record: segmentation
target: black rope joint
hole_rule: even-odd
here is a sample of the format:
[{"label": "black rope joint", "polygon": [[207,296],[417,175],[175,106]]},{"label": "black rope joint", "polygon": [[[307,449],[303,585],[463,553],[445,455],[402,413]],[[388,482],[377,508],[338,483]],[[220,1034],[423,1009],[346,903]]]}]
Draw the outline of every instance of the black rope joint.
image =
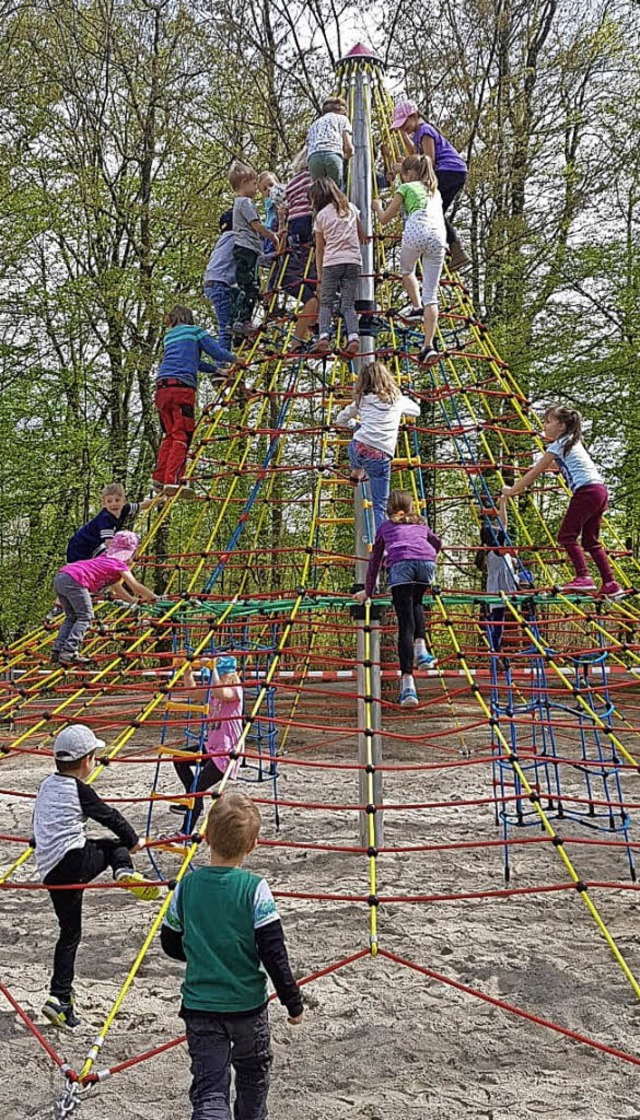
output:
[{"label": "black rope joint", "polygon": [[582,880],[578,880],[575,884],[575,887],[578,893],[587,893],[587,886]]},{"label": "black rope joint", "polygon": [[379,906],[379,900],[377,895],[371,894],[368,898],[368,903],[369,907],[373,908]]},{"label": "black rope joint", "polygon": [[370,846],[367,850],[367,856],[371,858],[376,858],[378,855],[378,849],[374,846]]},{"label": "black rope joint", "polygon": [[552,843],[554,847],[559,848],[563,846],[564,842],[563,838],[559,835],[555,835],[552,839]]},{"label": "black rope joint", "polygon": [[534,789],[529,796],[529,799],[532,804],[540,803],[540,796]]},{"label": "black rope joint", "polygon": [[371,803],[366,804],[366,810],[367,814],[372,815],[376,814],[377,810],[376,804]]},{"label": "black rope joint", "polygon": [[365,767],[365,773],[370,774],[374,774],[376,769],[375,765],[371,764],[367,764]]}]

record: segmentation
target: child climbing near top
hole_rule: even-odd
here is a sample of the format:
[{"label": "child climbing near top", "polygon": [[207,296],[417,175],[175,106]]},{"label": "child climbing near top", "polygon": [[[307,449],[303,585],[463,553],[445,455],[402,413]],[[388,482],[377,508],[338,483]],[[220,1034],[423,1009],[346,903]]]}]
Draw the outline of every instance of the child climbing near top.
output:
[{"label": "child climbing near top", "polygon": [[[208,687],[197,689],[191,669],[182,676],[183,684],[189,691],[189,698],[197,703],[208,703],[207,728],[208,732],[203,752],[206,757],[197,771],[193,763],[183,760],[174,760],[174,767],[186,793],[196,793],[194,809],[185,811],[184,805],[170,806],[184,816],[183,832],[194,832],[203,808],[203,793],[222,779],[231,763],[230,756],[235,749],[242,734],[243,691],[237,669],[237,659],[230,654],[218,657]],[[234,761],[231,776],[235,776],[240,761]]]},{"label": "child climbing near top", "polygon": [[[88,659],[81,656],[79,651],[94,615],[91,596],[106,587],[111,587],[113,596],[133,605],[140,599],[145,602],[154,602],[156,598],[154,592],[136,580],[128,569],[139,542],[138,537],[130,531],[123,530],[116,533],[108,542],[106,552],[96,557],[67,564],[60,569],[54,580],[54,588],[65,615],[52,648],[52,661],[65,667],[86,664]],[[129,591],[121,584],[125,577]]]},{"label": "child climbing near top", "polygon": [[[273,232],[279,232],[280,212],[286,201],[286,190],[285,185],[279,182],[276,175],[268,170],[257,174],[257,189],[262,194],[265,214],[265,226]],[[272,242],[265,239],[263,246],[265,254],[273,250]]]},{"label": "child climbing near top", "polygon": [[[415,155],[404,158],[400,168],[401,181],[390,204],[385,210],[379,200],[373,200],[373,209],[383,226],[392,221],[401,211],[407,216],[402,235],[400,265],[404,287],[411,301],[407,314],[411,318],[423,318],[424,344],[419,356],[421,362],[431,361],[438,356],[433,344],[438,315],[438,289],[446,248],[446,232],[441,197],[431,161],[427,156]],[[422,299],[416,275],[416,265],[420,259],[422,269]]]},{"label": "child climbing near top", "polygon": [[[608,491],[598,470],[582,442],[582,419],[579,411],[556,404],[546,410],[543,417],[544,438],[548,443],[547,450],[527,472],[511,486],[504,486],[501,493],[506,497],[514,497],[524,492],[543,473],[557,467],[572,492],[572,497],[558,533],[558,542],[567,552],[575,570],[575,577],[561,589],[565,592],[588,592],[595,589],[595,584],[589,575],[583,549],[589,552],[602,578],[599,594],[615,598],[625,593],[616,580],[606,552],[599,539],[602,520],[608,504]],[[581,535],[582,549],[577,542]]]},{"label": "child climbing near top", "polygon": [[310,126],[307,137],[308,170],[313,181],[329,177],[339,188],[343,189],[345,181],[345,163],[353,156],[352,127],[348,115],[347,103],[343,98],[333,97],[325,100],[322,106],[321,116]]},{"label": "child climbing near top", "polygon": [[352,356],[359,352],[358,316],[354,307],[362,268],[361,243],[366,242],[366,234],[361,223],[358,211],[331,179],[323,178],[313,184],[310,194],[315,220],[316,266],[320,289],[319,338],[310,353],[325,353],[330,349],[329,337],[335,301],[340,291],[340,306],[348,337],[346,353]]},{"label": "child climbing near top", "polygon": [[[55,951],[49,997],[42,1008],[43,1014],[56,1026],[72,1030],[81,1024],[75,1010],[73,985],[75,960],[81,937],[84,889],[56,889],[72,884],[88,884],[109,867],[113,876],[141,900],[150,901],[158,896],[158,888],[146,883],[142,875],[134,871],[131,855],[144,847],[136,832],[120,812],[104,803],[87,782],[94,768],[96,751],[104,749],[105,743],[86,725],[74,724],[66,727],[56,736],[53,746],[55,769],[40,785],[35,802],[33,821],[36,863],[39,877],[48,888],[60,929]],[[114,832],[116,838],[87,839],[84,824],[89,818]]]},{"label": "child climbing near top", "polygon": [[230,365],[245,365],[202,328],[195,325],[193,313],[189,307],[175,305],[167,315],[168,330],[164,337],[164,353],[157,372],[155,401],[163,434],[152,479],[154,488],[170,497],[179,490],[189,448],[195,428],[195,405],[199,372],[206,372],[220,381],[216,366],[202,360],[203,354],[210,356],[214,361]]},{"label": "child climbing near top", "polygon": [[238,290],[234,312],[233,330],[241,334],[249,334],[252,330],[252,315],[259,296],[258,266],[263,247],[261,238],[269,240],[278,251],[279,245],[278,234],[261,222],[254,200],[258,187],[258,177],[255,171],[247,165],[237,162],[232,166],[228,178],[235,195],[233,210],[234,257]]},{"label": "child climbing near top", "polygon": [[192,1107],[191,1120],[230,1120],[231,1065],[235,1073],[234,1120],[265,1120],[272,1056],[270,1041],[267,977],[271,979],[280,1002],[287,1008],[289,1024],[298,1025],[303,1015],[303,1001],[290,967],[279,913],[266,879],[241,867],[244,860],[256,850],[261,823],[258,807],[243,793],[226,790],[208,814],[205,837],[210,849],[210,863],[183,877],[175,891],[161,929],[161,945],[168,956],[186,963],[180,1012],[185,1024],[193,1078],[189,1094]]},{"label": "child climbing near top", "polygon": [[104,487],[101,492],[103,507],[99,514],[84,525],[74,534],[67,545],[66,558],[68,563],[91,558],[99,551],[103,551],[106,545],[116,532],[122,529],[128,518],[133,519],[137,514],[153,506],[153,499],[148,499],[138,503],[127,503],[124,487],[119,483],[111,483]]},{"label": "child climbing near top", "polygon": [[399,702],[403,708],[419,704],[413,672],[414,660],[418,669],[431,669],[437,664],[437,659],[427,650],[423,600],[425,592],[434,580],[437,555],[442,547],[442,542],[415,510],[411,494],[406,491],[392,491],[387,506],[387,520],[383,521],[377,532],[367,568],[365,588],[354,595],[360,604],[373,595],[379,569],[384,557],[398,625],[398,651],[402,681]]},{"label": "child climbing near top", "polygon": [[218,337],[219,345],[228,351],[231,349],[232,337],[231,327],[233,320],[236,278],[236,268],[234,259],[233,210],[228,208],[219,218],[220,235],[211,253],[204,275],[204,295],[211,302],[218,321]]},{"label": "child climbing near top", "polygon": [[342,427],[355,425],[355,431],[348,448],[351,470],[350,480],[355,486],[365,479],[369,480],[376,533],[384,520],[390,488],[391,466],[396,447],[400,422],[403,415],[417,417],[421,414],[419,403],[402,394],[391,372],[382,362],[375,361],[364,367],[358,375],[354,388],[354,400],[337,414],[335,423]]}]

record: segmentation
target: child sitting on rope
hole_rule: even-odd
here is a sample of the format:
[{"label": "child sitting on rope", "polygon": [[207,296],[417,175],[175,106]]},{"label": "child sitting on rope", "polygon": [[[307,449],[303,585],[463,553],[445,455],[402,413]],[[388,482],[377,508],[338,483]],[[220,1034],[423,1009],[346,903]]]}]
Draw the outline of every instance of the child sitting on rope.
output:
[{"label": "child sitting on rope", "polygon": [[234,313],[233,329],[239,334],[249,335],[253,330],[252,315],[259,296],[258,265],[263,249],[261,238],[268,239],[274,246],[276,252],[279,248],[279,235],[261,222],[254,200],[258,187],[257,173],[247,165],[237,162],[232,166],[228,178],[236,196],[233,208],[234,259],[236,268],[236,280],[238,291]]},{"label": "child sitting on rope", "polygon": [[260,830],[260,814],[256,805],[243,793],[225,792],[208,813],[205,836],[210,849],[210,866],[200,867],[182,879],[176,888],[161,930],[161,945],[169,957],[186,962],[180,1014],[185,1023],[193,1078],[190,1090],[193,1120],[230,1117],[230,1065],[235,1070],[235,1102],[233,1115],[239,1120],[256,1120],[267,1115],[267,1100],[272,1060],[268,1011],[267,974],[271,980],[281,1003],[288,1009],[288,1023],[296,1025],[302,1020],[303,1003],[289,963],[279,913],[266,880],[242,867],[243,861],[255,851]]},{"label": "child sitting on rope", "polygon": [[129,503],[126,499],[124,487],[119,483],[111,483],[104,487],[101,492],[103,507],[99,514],[77,530],[68,543],[66,557],[68,563],[88,559],[103,551],[114,534],[122,529],[128,519],[133,520],[137,514],[151,507],[154,503],[154,499],[147,499],[139,503]]},{"label": "child sitting on rope", "polygon": [[[158,888],[146,883],[142,875],[134,871],[131,855],[142,849],[143,843],[127,820],[114,808],[105,804],[87,782],[94,768],[96,751],[104,749],[105,745],[87,725],[75,724],[64,728],[54,739],[53,754],[56,769],[40,785],[35,802],[33,824],[36,863],[39,876],[47,887],[59,923],[60,931],[55,950],[50,994],[41,1011],[54,1026],[70,1029],[78,1028],[80,1021],[75,1010],[73,984],[75,960],[81,937],[84,889],[55,889],[74,884],[88,884],[108,868],[112,870],[114,878],[141,900],[149,902],[158,896]],[[109,829],[117,838],[87,839],[84,828],[88,817]]]},{"label": "child sitting on rope", "polygon": [[368,478],[371,492],[375,531],[382,525],[389,495],[392,459],[395,453],[400,423],[403,415],[419,417],[421,408],[418,403],[402,394],[391,372],[381,361],[375,361],[362,368],[354,385],[354,401],[339,412],[335,421],[336,425],[343,427],[355,425],[354,435],[347,449],[351,465],[350,481],[356,486]]},{"label": "child sitting on rope", "polygon": [[235,777],[239,764],[239,760],[232,763],[230,757],[235,750],[242,733],[243,691],[237,669],[237,659],[231,655],[225,655],[218,658],[208,688],[197,689],[191,669],[187,670],[182,678],[184,687],[188,689],[190,699],[199,704],[208,702],[209,707],[206,725],[208,732],[204,752],[206,759],[195,768],[194,763],[183,760],[174,760],[174,768],[187,794],[195,794],[194,809],[185,811],[183,804],[171,805],[171,810],[184,815],[183,833],[194,832],[203,808],[203,793],[217,784],[222,778],[231,764],[230,778]]},{"label": "child sitting on rope", "polygon": [[[60,569],[54,580],[54,588],[65,615],[52,649],[52,661],[65,667],[88,664],[89,659],[80,655],[79,651],[94,616],[91,596],[110,586],[112,595],[130,604],[135,604],[140,600],[151,603],[156,601],[155,593],[136,580],[128,569],[139,542],[138,536],[130,531],[123,530],[116,533],[108,542],[106,552],[96,557],[67,564]],[[126,578],[127,588],[122,584]]]},{"label": "child sitting on rope", "polygon": [[387,506],[387,518],[378,529],[368,564],[364,589],[355,593],[354,597],[360,604],[373,595],[379,569],[384,557],[398,626],[398,651],[402,680],[399,702],[402,707],[417,706],[418,698],[413,674],[414,660],[418,669],[432,669],[438,660],[427,650],[423,600],[427,588],[433,585],[437,556],[443,546],[441,540],[415,510],[411,494],[406,491],[392,491]]},{"label": "child sitting on rope", "polygon": [[[438,316],[438,297],[439,285],[446,249],[446,231],[441,198],[431,162],[427,156],[414,156],[403,159],[400,169],[401,181],[390,204],[385,210],[378,199],[374,200],[372,207],[382,225],[387,225],[401,212],[407,216],[402,235],[400,262],[403,284],[412,303],[403,313],[410,319],[423,319],[424,343],[419,355],[419,362],[431,362],[439,356],[433,345]],[[422,267],[422,299],[416,275],[416,265],[419,259]]]},{"label": "child sitting on rope", "polygon": [[310,353],[325,353],[330,349],[329,336],[335,302],[340,292],[340,307],[348,337],[345,353],[353,357],[359,351],[358,317],[355,308],[356,295],[362,269],[361,243],[365,243],[367,239],[358,211],[331,179],[323,178],[314,183],[310,191],[310,196],[315,219],[316,266],[320,289],[319,338]]},{"label": "child sitting on rope", "polygon": [[[511,486],[502,487],[502,494],[508,498],[522,494],[543,473],[557,467],[573,494],[558,534],[558,543],[565,548],[575,569],[575,577],[561,588],[563,592],[579,592],[588,593],[595,590],[595,584],[588,572],[583,548],[590,553],[603,581],[598,594],[616,599],[625,593],[616,580],[607,554],[599,539],[602,520],[608,505],[608,491],[598,470],[582,442],[582,419],[579,411],[560,405],[555,405],[547,409],[543,417],[543,433],[548,445],[547,450],[527,472]],[[579,535],[582,540],[582,548],[577,543]]]},{"label": "child sitting on rope", "polygon": [[332,180],[338,188],[343,189],[345,184],[345,164],[353,156],[352,129],[346,101],[340,97],[332,97],[325,100],[322,106],[321,116],[314,121],[310,127],[307,135],[308,171],[313,180],[328,178]]}]

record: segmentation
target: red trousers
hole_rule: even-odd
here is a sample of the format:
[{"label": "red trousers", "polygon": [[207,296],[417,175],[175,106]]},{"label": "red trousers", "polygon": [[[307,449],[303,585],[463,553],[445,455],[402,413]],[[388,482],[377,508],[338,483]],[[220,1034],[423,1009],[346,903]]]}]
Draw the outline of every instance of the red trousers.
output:
[{"label": "red trousers", "polygon": [[[614,574],[603,545],[598,541],[602,519],[608,504],[608,490],[603,484],[594,483],[583,486],[573,494],[558,534],[558,541],[566,550],[579,578],[589,575],[582,548],[590,554],[604,582],[614,581]],[[582,549],[576,542],[581,535]]]},{"label": "red trousers", "polygon": [[158,412],[163,435],[153,476],[154,481],[167,485],[176,485],[183,476],[188,451],[195,427],[195,406],[196,392],[193,388],[174,382],[169,384],[160,382],[156,391],[155,402]]}]

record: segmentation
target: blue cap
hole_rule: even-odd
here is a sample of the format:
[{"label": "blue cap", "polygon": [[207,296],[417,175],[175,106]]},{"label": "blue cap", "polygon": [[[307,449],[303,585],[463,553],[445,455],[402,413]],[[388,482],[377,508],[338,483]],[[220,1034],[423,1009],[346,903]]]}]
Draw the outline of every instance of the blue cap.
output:
[{"label": "blue cap", "polygon": [[218,657],[216,667],[219,677],[233,672],[237,672],[237,659],[231,655],[225,655]]}]

